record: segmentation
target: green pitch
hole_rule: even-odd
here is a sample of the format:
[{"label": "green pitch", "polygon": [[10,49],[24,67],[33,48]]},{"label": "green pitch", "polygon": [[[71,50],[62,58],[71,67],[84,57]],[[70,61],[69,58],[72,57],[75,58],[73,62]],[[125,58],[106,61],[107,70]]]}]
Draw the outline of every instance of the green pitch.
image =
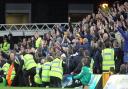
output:
[{"label": "green pitch", "polygon": [[[33,87],[0,87],[0,89],[63,89],[61,88],[45,88]],[[74,89],[72,88],[63,88],[66,89]]]}]

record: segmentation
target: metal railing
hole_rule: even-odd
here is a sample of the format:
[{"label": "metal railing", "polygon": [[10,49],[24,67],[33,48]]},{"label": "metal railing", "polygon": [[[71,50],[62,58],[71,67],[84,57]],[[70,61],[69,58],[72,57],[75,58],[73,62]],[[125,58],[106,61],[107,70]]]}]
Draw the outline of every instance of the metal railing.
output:
[{"label": "metal railing", "polygon": [[[56,26],[63,28],[67,28],[69,24],[67,23],[32,23],[28,24],[0,24],[0,36],[9,35],[7,34],[11,33],[15,36],[25,36],[23,35],[29,36],[34,34],[34,32],[38,31],[40,35],[44,35],[43,34],[50,31],[54,29],[55,25]],[[73,23],[72,25],[75,27],[76,27],[80,24],[78,23]]]}]

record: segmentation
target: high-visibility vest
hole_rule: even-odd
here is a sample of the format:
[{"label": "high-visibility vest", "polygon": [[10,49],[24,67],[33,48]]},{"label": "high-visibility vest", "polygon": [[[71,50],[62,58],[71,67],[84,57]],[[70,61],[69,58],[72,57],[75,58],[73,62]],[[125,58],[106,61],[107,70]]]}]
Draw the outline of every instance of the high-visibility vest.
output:
[{"label": "high-visibility vest", "polygon": [[43,64],[42,67],[42,82],[50,82],[50,76],[49,75],[51,64],[50,62],[47,62]]},{"label": "high-visibility vest", "polygon": [[37,49],[38,48],[39,48],[41,44],[41,40],[42,40],[40,36],[36,41],[35,45]]},{"label": "high-visibility vest", "polygon": [[27,55],[24,55],[24,68],[27,70],[32,69],[30,68],[36,67],[37,64],[36,63],[34,60],[33,55],[29,54],[25,54]]},{"label": "high-visibility vest", "polygon": [[49,74],[51,76],[59,78],[62,80],[63,76],[63,71],[62,64],[62,60],[61,60],[57,58],[51,62],[51,70]]},{"label": "high-visibility vest", "polygon": [[34,79],[35,83],[40,84],[42,84],[41,78],[39,74],[39,73],[41,69],[41,64],[39,62],[36,67],[36,76],[35,74]]},{"label": "high-visibility vest", "polygon": [[4,70],[4,75],[7,75],[8,70],[10,66],[10,64],[9,63],[5,63],[2,68],[3,72]]},{"label": "high-visibility vest", "polygon": [[5,63],[2,68],[3,72],[4,70],[4,75],[6,75],[6,79],[7,81],[9,86],[11,86],[12,82],[12,80],[14,80],[16,74],[14,66],[14,64],[10,65],[9,63]]},{"label": "high-visibility vest", "polygon": [[6,52],[4,53],[8,53],[8,52],[10,48],[10,44],[7,42],[2,43],[4,44],[0,44],[0,47],[1,51]]},{"label": "high-visibility vest", "polygon": [[2,68],[0,66],[0,71],[2,71]]},{"label": "high-visibility vest", "polygon": [[102,56],[103,60],[102,65],[102,70],[106,70],[106,71],[110,70],[111,67],[115,68],[114,55],[114,49],[109,48],[105,48],[107,49],[102,50]]}]

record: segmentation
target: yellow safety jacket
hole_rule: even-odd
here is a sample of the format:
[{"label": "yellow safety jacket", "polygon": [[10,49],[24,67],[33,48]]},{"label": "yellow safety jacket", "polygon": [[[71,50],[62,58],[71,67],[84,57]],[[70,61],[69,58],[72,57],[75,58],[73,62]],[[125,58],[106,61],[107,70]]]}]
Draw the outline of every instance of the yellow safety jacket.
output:
[{"label": "yellow safety jacket", "polygon": [[50,82],[50,78],[49,74],[51,66],[51,63],[49,62],[47,62],[43,64],[42,67],[42,82]]},{"label": "yellow safety jacket", "polygon": [[28,70],[32,68],[37,66],[36,62],[34,60],[33,55],[29,54],[25,54],[27,55],[24,55],[23,59],[24,57],[24,67],[27,71]]},{"label": "yellow safety jacket", "polygon": [[8,53],[10,48],[10,44],[7,42],[2,43],[4,44],[0,44],[0,48],[2,52],[3,50],[3,52]]},{"label": "yellow safety jacket", "polygon": [[39,74],[39,73],[41,69],[41,64],[39,62],[36,67],[36,76],[35,74],[34,79],[35,83],[40,84],[42,84],[41,78]]},{"label": "yellow safety jacket", "polygon": [[36,41],[35,45],[37,49],[38,48],[41,46],[41,40],[42,40],[40,36]]},{"label": "yellow safety jacket", "polygon": [[[9,63],[5,63],[2,68],[3,72],[4,70],[4,75],[6,75],[6,80],[8,76],[8,71],[11,65]],[[14,79],[16,74],[15,69],[14,67],[13,70],[14,71],[12,71],[10,79],[13,80]]]},{"label": "yellow safety jacket", "polygon": [[57,58],[51,62],[51,70],[49,74],[50,74],[50,76],[56,77],[61,79],[62,81],[63,77],[63,71],[62,64],[62,60],[61,60]]},{"label": "yellow safety jacket", "polygon": [[105,71],[103,70],[108,71],[109,71],[111,67],[114,67],[115,68],[114,55],[114,49],[110,48],[105,48],[107,49],[102,50],[102,56],[103,60],[102,65],[102,70]]}]

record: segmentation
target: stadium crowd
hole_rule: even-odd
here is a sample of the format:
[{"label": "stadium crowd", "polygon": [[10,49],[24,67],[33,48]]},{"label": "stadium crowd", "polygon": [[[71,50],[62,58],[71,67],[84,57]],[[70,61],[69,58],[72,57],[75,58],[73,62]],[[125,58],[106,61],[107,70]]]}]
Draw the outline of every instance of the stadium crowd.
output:
[{"label": "stadium crowd", "polygon": [[83,85],[88,86],[89,81],[93,72],[95,74],[101,74],[105,71],[110,71],[115,74],[119,73],[120,74],[128,74],[128,2],[123,3],[115,2],[111,8],[99,8],[97,13],[93,13],[87,16],[80,22],[78,26],[73,26],[70,17],[68,18],[69,22],[69,27],[67,28],[58,25],[51,31],[47,33],[42,36],[39,36],[38,32],[35,32],[34,36],[30,37],[25,37],[21,40],[18,43],[14,44],[15,37],[10,34],[8,36],[4,36],[0,46],[0,83],[4,77],[6,80],[8,86],[40,86],[44,87],[48,86],[53,87],[61,87],[61,82],[65,74],[69,74],[73,75],[73,79],[80,79],[80,84]]}]

